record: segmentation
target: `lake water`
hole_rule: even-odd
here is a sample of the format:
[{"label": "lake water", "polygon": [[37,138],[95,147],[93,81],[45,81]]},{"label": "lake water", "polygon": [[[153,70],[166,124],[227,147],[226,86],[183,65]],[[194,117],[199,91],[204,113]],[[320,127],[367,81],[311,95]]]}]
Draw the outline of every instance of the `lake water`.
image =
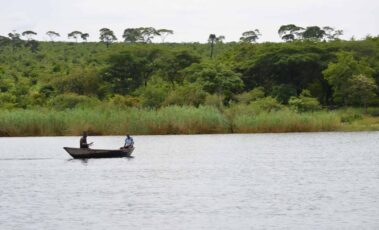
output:
[{"label": "lake water", "polygon": [[[74,160],[63,150],[62,146],[78,146],[79,137],[5,138],[0,138],[0,230],[15,229],[155,229],[379,229],[379,132],[362,133],[316,133],[229,135],[157,136],[134,136],[136,148],[134,158]],[[88,142],[95,141],[93,148],[116,148],[123,144],[123,137],[88,137]]]}]

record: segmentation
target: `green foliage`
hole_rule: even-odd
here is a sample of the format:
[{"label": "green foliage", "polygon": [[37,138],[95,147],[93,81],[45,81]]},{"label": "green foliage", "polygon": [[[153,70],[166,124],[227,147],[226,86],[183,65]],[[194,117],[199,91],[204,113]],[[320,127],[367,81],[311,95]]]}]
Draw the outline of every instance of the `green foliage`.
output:
[{"label": "green foliage", "polygon": [[128,96],[117,95],[119,94],[115,95],[110,99],[110,103],[113,105],[117,107],[139,107],[140,103],[140,98],[132,96],[126,95]]},{"label": "green foliage", "polygon": [[170,35],[174,34],[174,31],[169,29],[159,29],[156,31],[159,36],[161,37],[162,43],[164,43],[167,36]]},{"label": "green foliage", "polygon": [[261,35],[260,31],[258,29],[254,29],[254,30],[244,32],[242,35],[242,37],[240,39],[241,42],[248,42],[248,43],[252,42],[256,42],[259,38]]},{"label": "green foliage", "polygon": [[107,47],[109,47],[109,44],[117,40],[116,36],[115,36],[113,31],[107,28],[104,28],[100,29],[100,38],[99,38],[102,42],[106,43]]},{"label": "green foliage", "polygon": [[379,109],[377,108],[368,108],[368,111],[367,111],[371,116],[375,117],[379,117]]},{"label": "green foliage", "polygon": [[60,37],[60,34],[54,31],[50,31],[46,32],[46,36],[47,35],[50,37],[51,41],[54,41],[55,36],[56,37]]},{"label": "green foliage", "polygon": [[318,41],[322,39],[326,34],[326,32],[324,30],[317,26],[309,26],[311,27],[306,27],[304,31],[301,34],[302,38],[306,40]]},{"label": "green foliage", "polygon": [[289,101],[290,97],[295,96],[297,95],[296,88],[291,85],[287,84],[280,84],[282,85],[277,85],[273,87],[271,94],[274,98],[276,98],[280,103],[284,104],[288,104],[288,99]]},{"label": "green foliage", "polygon": [[[103,105],[112,106],[160,107],[164,104],[203,104],[214,105],[224,110],[228,106],[237,102],[247,104],[266,95],[274,97],[281,103],[285,104],[290,96],[295,96],[294,92],[300,92],[305,89],[309,89],[322,105],[349,105],[359,106],[376,105],[379,100],[375,88],[379,79],[379,40],[376,36],[357,41],[342,41],[332,37],[338,32],[332,28],[322,27],[326,34],[322,39],[329,42],[315,42],[299,41],[301,29],[287,27],[282,35],[293,33],[296,40],[285,43],[222,43],[222,36],[214,36],[215,54],[213,60],[209,60],[209,44],[185,43],[150,44],[148,32],[140,42],[114,43],[110,47],[93,42],[79,44],[62,42],[41,42],[30,39],[29,41],[22,40],[20,34],[12,33],[7,37],[0,37],[0,91],[4,98],[0,103],[0,108],[21,108],[48,107],[52,99],[63,94],[73,94],[86,96],[95,100],[101,100]],[[195,103],[180,95],[189,95],[188,83],[199,85],[209,95]],[[142,93],[149,84],[153,84],[158,90],[149,89]],[[354,58],[339,58],[343,53],[347,53]],[[50,31],[52,41],[59,33]],[[153,78],[161,79],[158,83],[152,83]],[[266,92],[254,90],[259,87],[264,88]],[[77,31],[77,38],[82,39],[79,35],[84,33]]]},{"label": "green foliage", "polygon": [[272,96],[267,96],[269,97],[265,97],[252,102],[250,105],[255,111],[259,111],[269,112],[278,111],[282,109],[283,107],[276,99],[271,97]]},{"label": "green foliage", "polygon": [[10,109],[16,107],[17,103],[17,98],[13,94],[5,92],[6,93],[0,93],[0,106],[1,108]]},{"label": "green foliage", "polygon": [[105,92],[104,83],[100,77],[96,72],[92,71],[75,70],[69,75],[61,78],[53,79],[52,84],[59,94],[69,93],[73,93],[83,95],[105,97]]},{"label": "green foliage", "polygon": [[203,104],[206,97],[206,92],[204,91],[203,90],[201,85],[194,83],[185,83],[184,85],[178,86],[173,89],[168,95],[163,104],[166,105],[178,105],[182,106],[187,105],[194,106],[198,107],[201,104]]},{"label": "green foliage", "polygon": [[166,99],[169,93],[170,86],[166,83],[163,82],[159,79],[153,79],[153,80],[149,82],[146,86],[140,88],[138,93],[142,96],[142,104],[144,107],[153,108],[157,108],[161,106]]},{"label": "green foliage", "polygon": [[79,31],[73,31],[68,34],[68,38],[74,38],[77,43],[77,39],[81,37],[82,37],[83,33]]},{"label": "green foliage", "polygon": [[181,50],[179,51],[167,52],[159,58],[156,62],[156,66],[158,70],[160,75],[165,79],[173,84],[178,83],[182,83],[184,79],[183,78],[181,72],[185,68],[190,66],[195,63],[199,63],[202,59],[197,55],[193,54],[193,53],[186,50]]},{"label": "green foliage", "polygon": [[72,93],[68,93],[70,94],[62,94],[57,96],[53,98],[49,101],[49,105],[54,108],[60,110],[77,108],[78,107],[90,107],[94,106],[99,103],[96,99],[85,96],[79,95]]},{"label": "green foliage", "polygon": [[205,91],[211,94],[217,94],[226,96],[227,99],[231,98],[231,95],[240,91],[243,89],[243,83],[240,77],[241,75],[233,71],[225,65],[215,62],[204,62],[199,64],[194,64],[184,70],[183,73],[186,79],[190,82],[196,82],[201,85]]},{"label": "green foliage", "polygon": [[219,109],[223,109],[224,107],[224,103],[225,97],[223,95],[213,94],[207,94],[205,98],[204,105],[214,107]]},{"label": "green foliage", "polygon": [[292,96],[289,101],[289,103],[290,107],[291,107],[297,111],[302,112],[310,112],[318,110],[322,109],[321,108],[320,104],[316,98],[313,98],[308,90],[303,90],[299,97],[296,97]]},{"label": "green foliage", "polygon": [[138,42],[147,43],[151,43],[154,36],[160,35],[158,31],[152,27],[141,27],[139,28],[129,28],[124,30],[123,37],[125,42],[135,43]]},{"label": "green foliage", "polygon": [[359,75],[355,75],[350,79],[349,84],[350,82],[350,88],[349,86],[350,93],[348,97],[349,101],[349,102],[354,103],[360,104],[367,108],[367,105],[370,100],[375,98],[376,94],[375,93],[377,86],[373,78],[361,74]]},{"label": "green foliage", "polygon": [[301,37],[301,30],[303,30],[304,29],[293,24],[289,24],[287,25],[283,25],[279,28],[278,32],[280,37],[285,41],[292,41],[299,37]]},{"label": "green foliage", "polygon": [[339,116],[335,113],[331,112],[298,113],[288,110],[280,110],[282,111],[267,113],[261,113],[255,116],[240,115],[234,118],[234,131],[243,133],[260,132],[305,132],[328,131],[338,130],[341,125],[339,120]]},{"label": "green foliage", "polygon": [[156,67],[157,61],[163,51],[159,49],[147,49],[142,48],[138,49],[132,49],[128,51],[120,53],[116,55],[112,55],[108,62],[110,66],[104,71],[103,76],[104,81],[111,83],[111,88],[114,93],[129,94],[140,86],[142,85],[146,85],[148,80],[153,74],[155,72],[159,70]]},{"label": "green foliage", "polygon": [[356,86],[350,85],[353,83],[359,84],[363,78],[353,80],[353,76],[362,74],[371,77],[374,71],[365,62],[356,60],[351,52],[341,52],[337,54],[337,62],[331,63],[328,66],[323,72],[325,78],[333,88],[334,91],[333,96],[335,102],[346,105],[349,103],[349,99],[352,92]]},{"label": "green foliage", "polygon": [[263,98],[265,96],[264,89],[263,87],[257,87],[247,92],[242,93],[235,96],[236,100],[241,103],[248,104],[253,101]]}]

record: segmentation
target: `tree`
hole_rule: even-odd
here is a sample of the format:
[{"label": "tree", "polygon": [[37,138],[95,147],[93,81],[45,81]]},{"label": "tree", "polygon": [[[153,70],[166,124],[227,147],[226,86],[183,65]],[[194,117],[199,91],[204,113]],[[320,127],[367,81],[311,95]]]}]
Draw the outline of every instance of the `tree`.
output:
[{"label": "tree", "polygon": [[153,38],[157,35],[159,35],[158,31],[156,30],[152,27],[141,27],[137,28],[131,28],[125,29],[122,37],[123,37],[125,42],[135,43],[138,42],[147,43],[151,43]]},{"label": "tree", "polygon": [[208,40],[208,44],[209,42],[211,46],[211,50],[210,57],[213,58],[213,54],[214,46],[215,43],[217,38],[215,34],[210,34]]},{"label": "tree", "polygon": [[77,43],[77,39],[82,36],[83,33],[79,31],[72,31],[72,32],[68,34],[68,38],[74,38]]},{"label": "tree", "polygon": [[232,70],[227,66],[223,64],[215,62],[204,62],[197,64],[193,64],[189,67],[182,71],[186,80],[193,83],[196,82],[200,84],[203,88],[203,90],[211,94],[217,94],[225,96],[225,100],[230,100],[233,93],[239,93],[243,87],[243,83],[241,79],[241,74],[237,73]]},{"label": "tree", "polygon": [[157,30],[158,35],[162,38],[161,39],[162,43],[164,43],[167,36],[170,35],[174,34],[173,30],[165,29],[161,29]]},{"label": "tree", "polygon": [[20,34],[18,33],[13,32],[15,33],[10,33],[8,34],[9,38],[13,41],[21,41]]},{"label": "tree", "polygon": [[102,75],[104,80],[105,81],[111,84],[112,90],[114,93],[125,94],[129,94],[140,86],[144,85],[146,86],[149,79],[154,73],[158,71],[157,63],[158,63],[157,59],[159,59],[163,52],[159,49],[150,49],[139,47],[135,49],[131,49],[111,56],[108,61],[109,67],[105,69]]},{"label": "tree", "polygon": [[140,31],[140,33],[144,43],[151,43],[153,38],[155,37],[153,36],[159,35],[159,34],[156,29],[155,29],[152,27],[142,27],[137,29],[141,30]]},{"label": "tree", "polygon": [[74,69],[69,75],[63,76],[52,80],[51,82],[54,87],[58,92],[60,94],[69,93],[73,93],[81,95],[92,96],[96,96],[103,97],[105,93],[104,92],[104,83],[97,72],[93,70]]},{"label": "tree", "polygon": [[3,36],[0,35],[0,46],[4,44],[6,44],[10,43],[11,39],[7,37]]},{"label": "tree", "polygon": [[100,30],[100,40],[105,43],[106,43],[106,46],[109,47],[109,44],[117,40],[116,36],[115,36],[113,31],[107,28],[103,28],[101,29]]},{"label": "tree", "polygon": [[87,41],[87,40],[89,36],[89,34],[87,33],[83,33],[79,36],[81,37],[83,41]]},{"label": "tree", "polygon": [[199,63],[201,60],[201,58],[193,53],[186,50],[182,50],[184,51],[175,51],[167,54],[160,58],[158,63],[157,64],[161,74],[165,80],[169,81],[174,86],[176,81],[177,82],[183,82],[182,74],[181,71],[187,67],[191,66],[194,63]]},{"label": "tree", "polygon": [[142,38],[141,30],[137,28],[128,28],[126,29],[125,29],[122,37],[123,37],[125,42],[136,43],[134,42],[139,42],[143,41],[143,36]]},{"label": "tree", "polygon": [[304,31],[301,34],[301,35],[304,40],[319,41],[325,37],[326,36],[326,32],[324,30],[317,26],[309,26],[311,27],[306,27]]},{"label": "tree", "polygon": [[318,84],[322,90],[320,94],[314,94],[324,103],[328,103],[331,99],[332,95],[330,86],[323,76],[322,71],[326,66],[332,57],[330,51],[321,47],[321,44],[309,43],[294,43],[291,42],[287,43],[265,44],[257,47],[251,47],[241,46],[239,51],[236,54],[238,64],[236,68],[242,75],[246,91],[262,85],[266,89],[273,89],[274,86],[283,84],[290,85],[295,88],[297,95],[304,89],[307,88],[312,84]]},{"label": "tree", "polygon": [[368,77],[362,74],[358,74],[360,75],[355,75],[350,79],[349,96],[348,98],[350,103],[355,103],[363,105],[367,113],[367,108],[368,102],[372,99],[376,97],[375,90],[376,92],[377,86],[375,82],[375,81],[372,77]]},{"label": "tree", "polygon": [[22,33],[22,37],[23,36],[28,38],[26,39],[30,41],[34,35],[37,35],[37,33],[33,31],[29,30],[25,31]]},{"label": "tree", "polygon": [[245,42],[256,42],[256,40],[258,40],[261,35],[259,30],[258,29],[254,29],[256,30],[247,31],[243,33],[241,39],[240,37],[240,41]]},{"label": "tree", "polygon": [[273,87],[272,90],[271,95],[278,100],[278,102],[282,103],[283,104],[287,104],[289,99],[293,96],[296,96],[297,94],[296,88],[289,84],[281,84]]},{"label": "tree", "polygon": [[225,36],[223,35],[219,35],[221,36],[216,37],[216,43],[223,43],[224,39],[225,41]]},{"label": "tree", "polygon": [[47,34],[45,35],[48,35],[50,37],[51,41],[54,41],[54,37],[60,37],[60,34],[54,31],[49,31],[45,33]]},{"label": "tree", "polygon": [[301,27],[299,27],[293,24],[289,24],[287,25],[283,25],[279,28],[278,33],[281,38],[285,41],[292,41],[299,37],[300,36],[300,32],[304,29]]},{"label": "tree", "polygon": [[8,34],[8,35],[11,40],[12,48],[13,50],[16,47],[20,47],[22,45],[23,41],[20,37],[20,34],[15,32],[11,33]]},{"label": "tree", "polygon": [[[333,97],[335,102],[346,105],[350,102],[349,97],[350,99],[352,91],[351,87],[353,76],[362,74],[366,76],[371,77],[374,71],[363,61],[359,62],[355,59],[352,53],[348,52],[338,52],[337,55],[337,62],[329,63],[328,67],[323,72],[324,77],[333,88]],[[354,81],[361,80],[359,79]]]},{"label": "tree", "polygon": [[32,52],[35,53],[37,52],[39,47],[39,43],[35,40],[29,40],[28,42],[27,40],[26,46],[29,47]]},{"label": "tree", "polygon": [[338,37],[342,35],[343,35],[343,30],[336,30],[333,28],[328,26],[324,26],[326,27],[323,27],[323,29],[325,32],[325,37],[329,40],[335,40],[339,39]]}]

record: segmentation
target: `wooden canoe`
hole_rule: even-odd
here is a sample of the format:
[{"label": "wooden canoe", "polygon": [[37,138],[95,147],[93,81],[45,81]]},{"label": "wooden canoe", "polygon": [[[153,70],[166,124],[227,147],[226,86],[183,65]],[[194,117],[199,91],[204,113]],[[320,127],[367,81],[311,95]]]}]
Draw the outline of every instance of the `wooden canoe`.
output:
[{"label": "wooden canoe", "polygon": [[134,147],[130,147],[125,149],[113,150],[98,149],[82,148],[78,148],[64,147],[64,148],[73,158],[77,159],[98,158],[115,158],[126,157],[130,157],[133,151],[134,151]]}]

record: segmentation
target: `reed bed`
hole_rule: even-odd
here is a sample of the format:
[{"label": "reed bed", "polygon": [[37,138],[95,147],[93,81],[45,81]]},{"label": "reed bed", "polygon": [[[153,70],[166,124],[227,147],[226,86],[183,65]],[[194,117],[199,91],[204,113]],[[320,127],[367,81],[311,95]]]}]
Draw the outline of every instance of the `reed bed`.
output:
[{"label": "reed bed", "polygon": [[266,113],[260,113],[254,116],[245,115],[237,116],[234,119],[233,123],[234,129],[233,127],[234,132],[243,133],[264,133],[268,132],[272,133],[287,132],[309,132],[330,131],[334,131],[339,129],[341,123],[340,118],[337,113],[324,111],[309,113],[297,113],[293,111],[287,110],[281,110],[281,111]]},{"label": "reed bed", "polygon": [[80,135],[84,131],[88,131],[90,135],[124,135],[129,132],[134,135],[153,134],[201,134],[226,133],[303,132],[336,131],[379,130],[379,118],[361,114],[358,110],[345,111],[341,110],[335,111],[322,111],[307,113],[300,113],[287,109],[269,112],[249,110],[222,111],[210,106],[191,107],[169,106],[157,110],[153,109],[101,107],[89,109],[85,108],[60,111],[47,109],[15,110],[0,110],[0,136],[49,136]]},{"label": "reed bed", "polygon": [[77,109],[61,111],[51,110],[24,110],[0,111],[0,136],[45,136],[68,135],[80,135],[84,130],[88,131],[91,135],[123,135],[127,133],[136,134],[190,134],[213,133],[224,133],[228,132],[228,122],[220,111],[212,107],[188,107],[170,106],[159,110],[149,109],[128,108],[124,109],[116,108]]}]

